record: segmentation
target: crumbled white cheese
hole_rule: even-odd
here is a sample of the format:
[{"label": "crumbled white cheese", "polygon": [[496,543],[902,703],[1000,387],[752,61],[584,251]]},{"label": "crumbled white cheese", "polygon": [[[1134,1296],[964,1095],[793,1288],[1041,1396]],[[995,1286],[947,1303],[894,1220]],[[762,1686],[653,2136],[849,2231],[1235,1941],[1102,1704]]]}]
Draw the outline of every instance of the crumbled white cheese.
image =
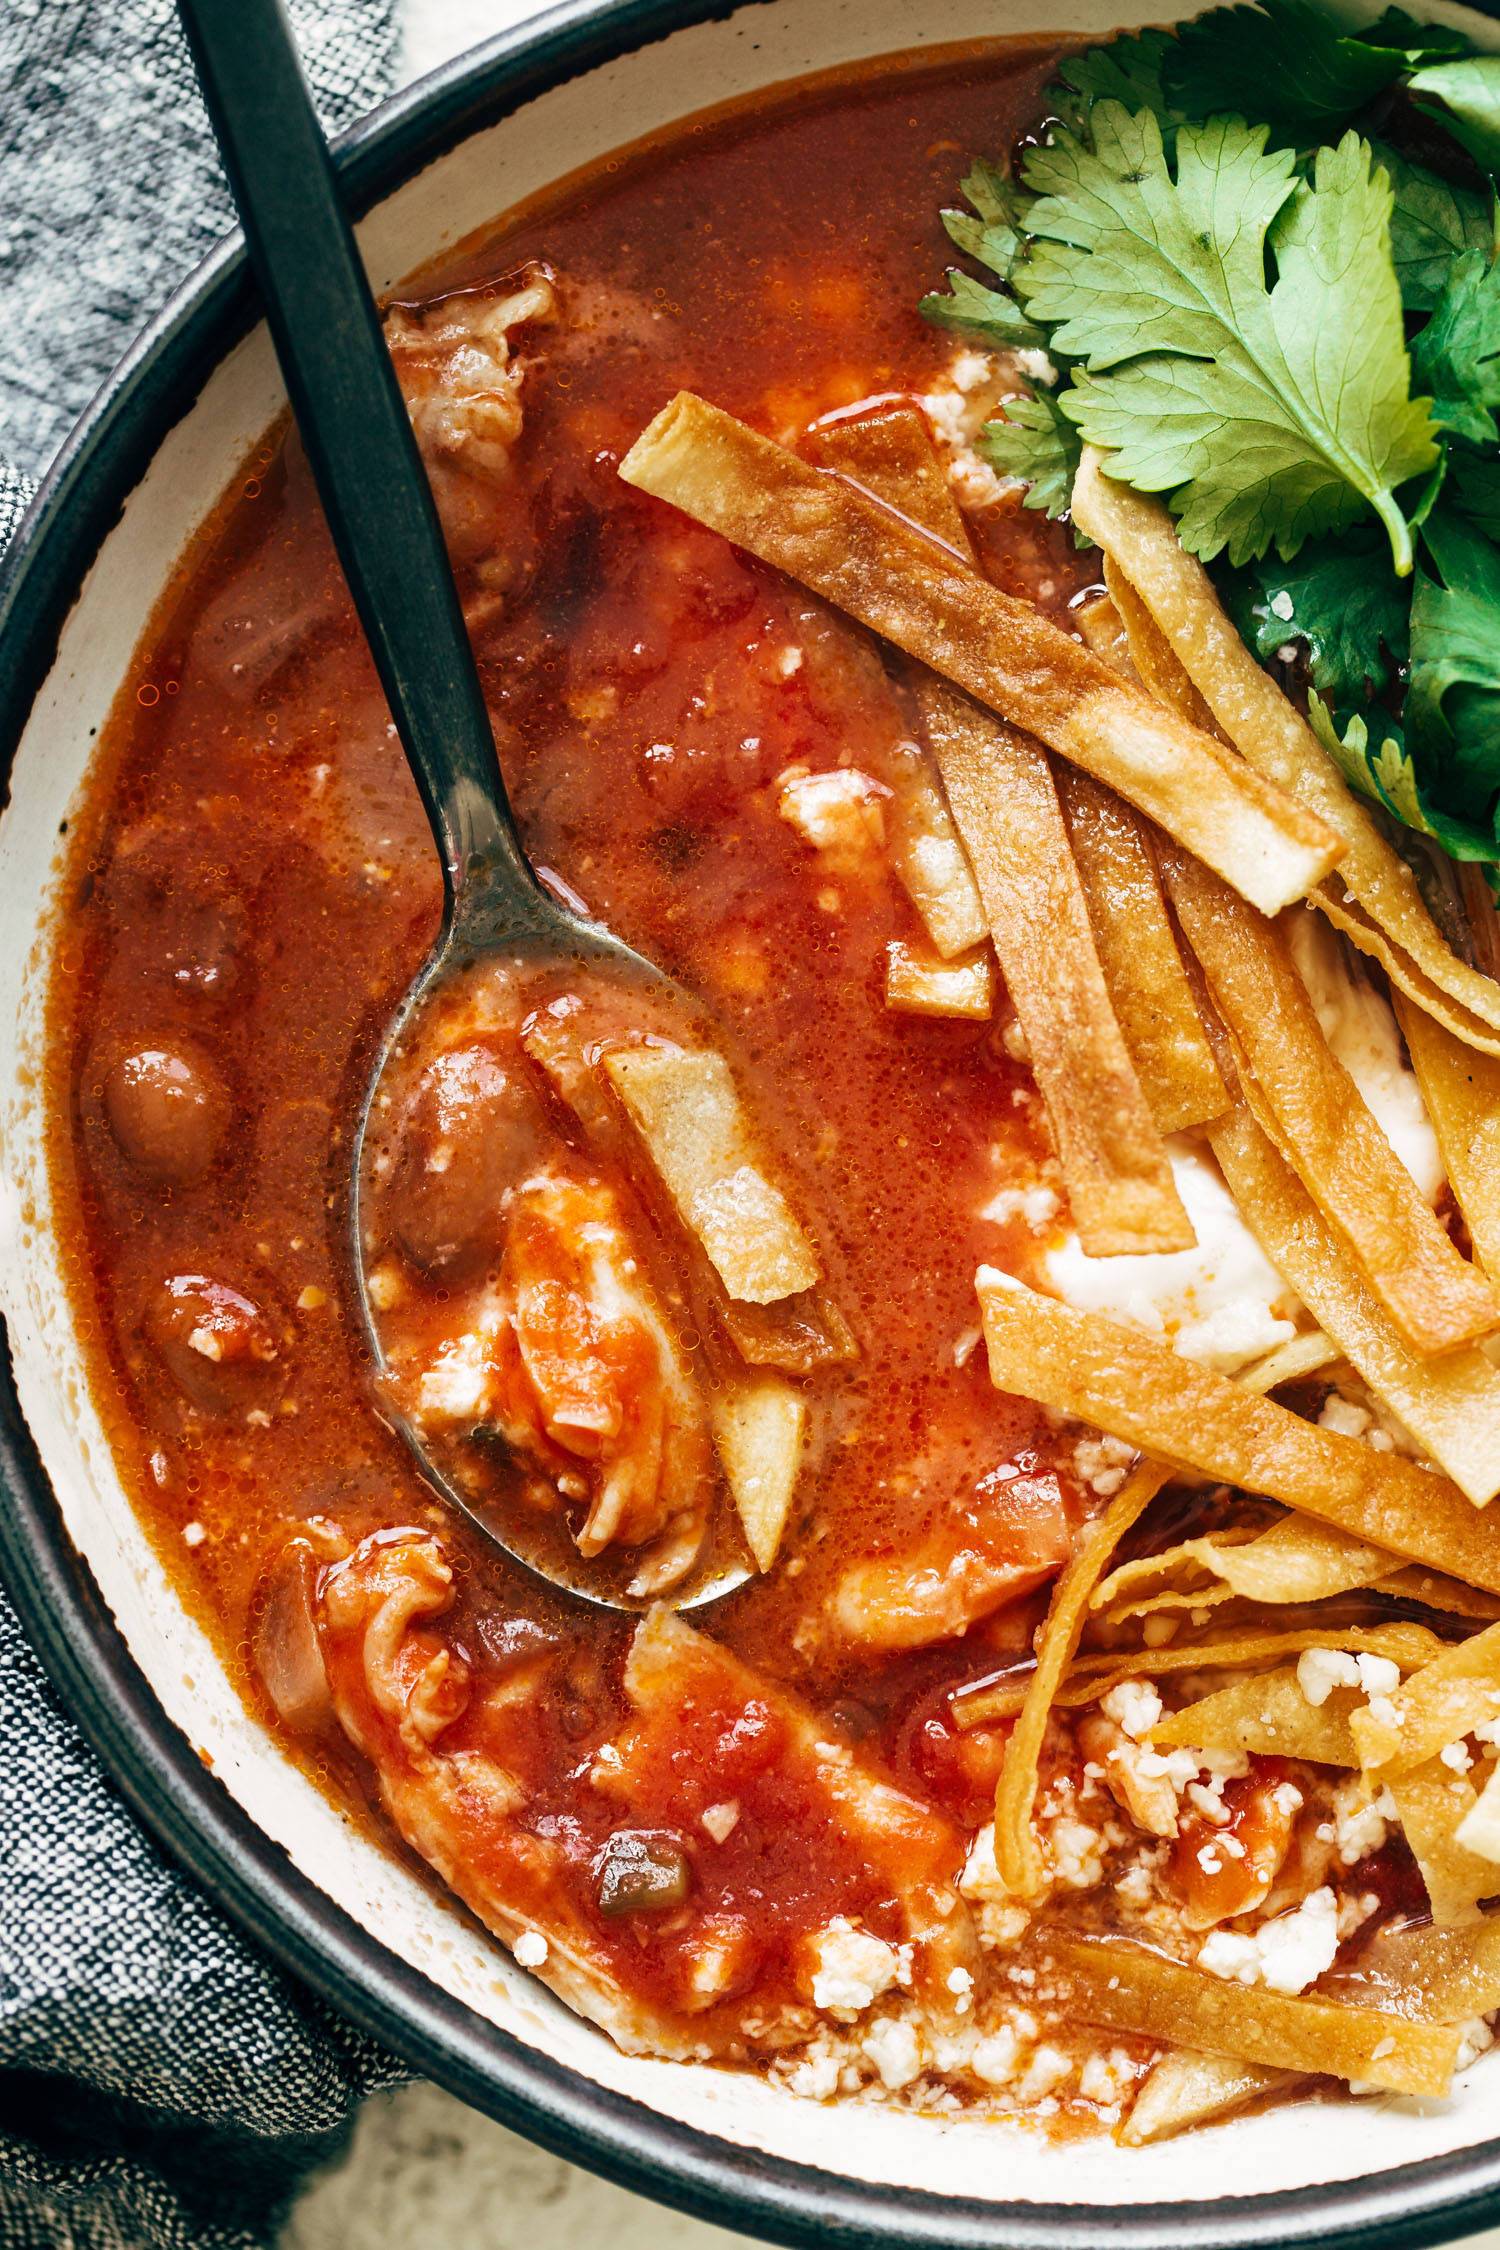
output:
[{"label": "crumbled white cheese", "polygon": [[1006,391],[1016,387],[1005,362],[995,356],[967,349],[959,351],[936,384],[921,400],[944,460],[949,480],[961,504],[980,509],[994,504],[1016,480],[1000,478],[978,452],[974,441]]},{"label": "crumbled white cheese", "polygon": [[1080,1439],[1075,1448],[1074,1463],[1078,1476],[1103,1498],[1111,1498],[1120,1490],[1136,1457],[1136,1450],[1123,1441],[1102,1433]]},{"label": "crumbled white cheese", "polygon": [[1322,1707],[1336,1688],[1347,1687],[1357,1689],[1369,1698],[1385,1697],[1400,1684],[1400,1669],[1392,1660],[1369,1654],[1316,1647],[1301,1652],[1297,1665],[1298,1686],[1305,1700],[1314,1707]]},{"label": "crumbled white cheese", "polygon": [[1336,1785],[1332,1801],[1331,1839],[1342,1864],[1351,1867],[1383,1846],[1387,1838],[1388,1824],[1398,1819],[1396,1806],[1388,1790],[1382,1790],[1372,1799],[1366,1799],[1362,1782],[1352,1776]]},{"label": "crumbled white cheese", "polygon": [[1151,1683],[1132,1679],[1118,1684],[1101,1699],[1100,1707],[1132,1740],[1141,1741],[1161,1719],[1163,1707],[1160,1695]]},{"label": "crumbled white cheese", "polygon": [[1295,1911],[1267,1922],[1249,1936],[1221,1929],[1211,1933],[1198,1952],[1198,1965],[1224,1979],[1288,1994],[1302,1993],[1331,1966],[1338,1948],[1338,1909],[1334,1890],[1326,1886],[1312,1893]]},{"label": "crumbled white cheese", "polygon": [[999,1190],[979,1209],[979,1219],[1004,1225],[1020,1217],[1032,1230],[1039,1230],[1055,1217],[1060,1207],[1057,1192],[1043,1182],[1022,1188],[1009,1187]]},{"label": "crumbled white cheese", "polygon": [[1074,1309],[1106,1314],[1166,1339],[1177,1352],[1228,1375],[1293,1338],[1297,1303],[1242,1220],[1218,1170],[1194,1142],[1175,1135],[1168,1143],[1175,1181],[1196,1237],[1196,1247],[1179,1252],[1091,1258],[1073,1234],[1045,1257],[1049,1285]]},{"label": "crumbled white cheese", "polygon": [[1079,2093],[1086,2099],[1104,2106],[1120,2101],[1133,2084],[1135,2073],[1131,2058],[1125,2050],[1116,2048],[1107,2054],[1097,2053],[1090,2055],[1084,2064],[1079,2080]]},{"label": "crumbled white cheese", "polygon": [[1473,1764],[1473,1756],[1465,1742],[1459,1739],[1442,1747],[1438,1754],[1442,1763],[1455,1773],[1460,1775],[1469,1771]]},{"label": "crumbled white cheese", "polygon": [[866,2030],[861,2042],[861,2051],[874,2066],[884,2086],[892,2091],[907,2085],[919,2075],[922,2067],[922,2050],[915,2028],[904,2019],[883,2019]]},{"label": "crumbled white cheese", "polygon": [[803,2058],[792,2071],[787,2082],[792,2092],[805,2099],[830,2100],[839,2092],[841,2068],[837,2055],[828,2049],[819,2049]]},{"label": "crumbled white cheese", "polygon": [[1063,2051],[1053,2046],[1045,2044],[1036,2048],[1016,2089],[1019,2100],[1025,2104],[1037,2103],[1053,2092],[1073,2073],[1072,2059]]},{"label": "crumbled white cheese", "polygon": [[1467,2020],[1461,2027],[1461,2036],[1455,2067],[1459,2071],[1466,2069],[1494,2044],[1494,2033],[1489,2021],[1482,2016]]},{"label": "crumbled white cheese", "polygon": [[700,1817],[701,1825],[714,1841],[722,1844],[737,1825],[740,1815],[740,1808],[737,1801],[727,1800],[706,1807]]},{"label": "crumbled white cheese", "polygon": [[1347,1070],[1396,1153],[1428,1200],[1436,1198],[1446,1176],[1437,1142],[1423,1104],[1415,1074],[1407,1064],[1395,1018],[1387,1002],[1351,964],[1337,934],[1311,909],[1286,917],[1293,954],[1331,1051]]},{"label": "crumbled white cheese", "polygon": [[975,2076],[985,2083],[994,2086],[1008,2085],[1018,2070],[1023,2045],[1011,2023],[1002,2023],[993,2034],[979,2040],[973,2051],[971,2066]]},{"label": "crumbled white cheese", "polygon": [[809,1947],[812,1963],[811,1994],[814,2007],[840,2014],[859,2014],[899,1981],[900,1961],[895,1948],[840,1915],[814,1936]]},{"label": "crumbled white cheese", "polygon": [[1101,1833],[1086,1823],[1066,1814],[1052,1823],[1046,1834],[1049,1855],[1056,1878],[1065,1888],[1085,1890],[1096,1888],[1103,1874]]},{"label": "crumbled white cheese", "polygon": [[530,1969],[538,1968],[545,1964],[549,1953],[548,1941],[541,1933],[533,1930],[525,1930],[517,1937],[513,1949],[514,1958],[520,1966]]}]

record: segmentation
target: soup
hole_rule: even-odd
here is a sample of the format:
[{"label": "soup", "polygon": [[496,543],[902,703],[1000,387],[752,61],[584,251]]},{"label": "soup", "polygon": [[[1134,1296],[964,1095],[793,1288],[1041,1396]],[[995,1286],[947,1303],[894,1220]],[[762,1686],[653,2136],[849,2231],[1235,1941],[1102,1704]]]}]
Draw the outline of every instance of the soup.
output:
[{"label": "soup", "polygon": [[[1238,653],[1276,705],[1237,728],[1247,689],[1210,644],[1218,599],[1162,506],[1080,463],[1062,522],[980,434],[1057,373],[993,308],[918,309],[949,254],[940,213],[975,162],[1056,144],[1056,54],[1004,44],[919,65],[899,59],[680,127],[514,214],[400,293],[385,329],[435,491],[525,845],[543,883],[677,978],[704,1010],[691,1026],[561,965],[483,964],[415,1023],[370,1142],[359,1216],[381,1371],[354,1290],[350,1189],[359,1108],[384,1029],[439,929],[438,866],[293,434],[273,431],[184,561],[120,699],[76,829],[52,1008],[54,1155],[96,1389],[131,1499],[252,1704],[292,1755],[627,2049],[759,2068],[796,2093],[965,2106],[1139,2140],[1320,2078],[1433,2094],[1487,2041],[1493,1979],[1485,1810],[1500,1553],[1477,1508],[1500,1485],[1500,1382],[1479,1342],[1500,1324],[1459,1141],[1454,1045],[1488,1071],[1482,901],[1462,890],[1445,938],[1377,821],[1368,899],[1341,857],[1346,784],[1303,785],[1266,743],[1308,737],[1306,659]],[[399,1418],[477,1511],[626,1607],[582,1608],[505,1558],[423,1481]],[[688,1613],[725,1567],[742,1585]]]}]

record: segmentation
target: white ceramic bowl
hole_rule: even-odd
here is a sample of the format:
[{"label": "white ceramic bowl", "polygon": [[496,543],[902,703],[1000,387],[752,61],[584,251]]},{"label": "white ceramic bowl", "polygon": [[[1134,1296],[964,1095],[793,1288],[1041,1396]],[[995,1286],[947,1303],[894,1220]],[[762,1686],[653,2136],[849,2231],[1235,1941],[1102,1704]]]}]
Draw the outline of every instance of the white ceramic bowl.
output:
[{"label": "white ceramic bowl", "polygon": [[[106,387],[68,446],[10,558],[0,610],[0,762],[14,753],[0,839],[0,1292],[12,1362],[0,1389],[0,1456],[15,1498],[0,1514],[0,1561],[50,1670],[142,1815],[220,1899],[299,1972],[438,2080],[571,2157],[726,2223],[783,2239],[898,2244],[1114,2245],[1114,2250],[1325,2240],[1414,2244],[1461,2233],[1500,2216],[1499,2067],[1481,2063],[1448,2106],[1368,2101],[1280,2109],[1141,2152],[1096,2142],[1058,2152],[1030,2131],[855,2105],[824,2109],[745,2076],[624,2057],[339,1816],[246,1714],[203,1632],[185,1614],[125,1500],[88,1390],[54,1248],[36,1076],[62,825],[139,637],[187,539],[284,401],[279,375],[233,243],[196,275]],[[981,36],[1060,28],[1102,35],[1122,20],[1107,0],[925,0],[762,0],[729,14],[710,0],[572,0],[411,89],[343,143],[342,162],[374,285],[385,288],[559,173],[707,105],[856,58]],[[1430,7],[1491,47],[1497,27],[1467,9]]]}]

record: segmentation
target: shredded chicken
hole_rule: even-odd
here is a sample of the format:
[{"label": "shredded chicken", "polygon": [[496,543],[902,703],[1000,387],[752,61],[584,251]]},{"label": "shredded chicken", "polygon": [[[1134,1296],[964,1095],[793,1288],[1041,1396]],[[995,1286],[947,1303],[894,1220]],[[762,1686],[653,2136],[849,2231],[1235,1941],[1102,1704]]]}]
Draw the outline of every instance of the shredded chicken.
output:
[{"label": "shredded chicken", "polygon": [[515,332],[525,325],[552,321],[558,312],[557,286],[540,266],[532,266],[508,290],[462,292],[441,298],[417,311],[394,305],[384,319],[386,336],[455,562],[472,564],[483,588],[501,593],[514,583],[525,560],[514,537],[513,508],[505,504],[511,480],[511,460],[522,431],[522,391],[526,366],[515,350]]},{"label": "shredded chicken", "polygon": [[998,1484],[986,1479],[969,1505],[945,1510],[923,1539],[892,1554],[855,1560],[838,1577],[826,1609],[826,1626],[833,1639],[885,1652],[920,1647],[964,1633],[975,1622],[1044,1585],[1069,1557],[1073,1536],[1056,1477],[1015,1477]]}]

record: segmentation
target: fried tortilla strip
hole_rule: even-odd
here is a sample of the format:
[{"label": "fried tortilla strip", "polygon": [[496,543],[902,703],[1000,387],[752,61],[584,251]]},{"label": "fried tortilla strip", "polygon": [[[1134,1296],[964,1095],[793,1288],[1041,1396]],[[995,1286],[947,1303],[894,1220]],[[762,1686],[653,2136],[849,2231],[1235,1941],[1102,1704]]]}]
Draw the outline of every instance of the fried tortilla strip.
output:
[{"label": "fried tortilla strip", "polygon": [[[1191,1247],[1193,1238],[1168,1159],[1116,1019],[1049,761],[1040,745],[926,671],[914,681],[915,698],[979,887],[990,932],[1048,1112],[1077,1231],[1087,1253],[1100,1256]],[[831,427],[817,434],[818,456],[973,560],[969,538],[920,413],[903,407]]]},{"label": "fried tortilla strip", "polygon": [[1467,1849],[1459,1839],[1478,1804],[1477,1794],[1467,1776],[1454,1773],[1439,1757],[1392,1777],[1386,1784],[1395,1803],[1402,1830],[1422,1875],[1434,1924],[1441,1928],[1463,1927],[1480,1921],[1481,1902],[1500,1893],[1500,1867],[1491,1859]]},{"label": "fried tortilla strip", "polygon": [[995,1810],[995,1860],[1005,1886],[1019,1898],[1033,1897],[1044,1887],[1046,1876],[1035,1834],[1033,1815],[1039,1783],[1039,1761],[1055,1694],[1074,1657],[1093,1588],[1119,1542],[1168,1479],[1168,1471],[1139,1462],[1106,1510],[1088,1529],[1079,1548],[1058,1579],[1036,1650],[1037,1659],[1007,1746],[997,1787]]},{"label": "fried tortilla strip", "polygon": [[981,1267],[976,1278],[991,1376],[995,1385],[1093,1426],[1174,1467],[1280,1500],[1361,1540],[1500,1593],[1500,1523],[1488,1522],[1450,1481],[1393,1453],[1379,1453],[1356,1440],[1310,1424],[1289,1410],[1175,1354],[1159,1341],[1100,1316],[1073,1310],[991,1267]]},{"label": "fried tortilla strip", "polygon": [[[977,885],[929,754],[913,742],[910,763],[900,774],[885,776],[894,793],[890,819],[892,864],[925,924],[936,951],[947,960],[984,943],[987,927]],[[839,470],[972,560],[962,516],[920,413],[913,406],[897,405],[812,429],[805,444],[809,456],[826,467]],[[897,485],[903,498],[892,498]]]},{"label": "fried tortilla strip", "polygon": [[1397,985],[1469,1044],[1500,1053],[1500,984],[1462,961],[1446,944],[1421,899],[1411,871],[1343,780],[1307,723],[1242,642],[1224,613],[1207,573],[1181,546],[1167,508],[1103,474],[1099,452],[1087,446],[1073,487],[1072,519],[1099,545],[1148,610],[1227,739],[1265,779],[1290,795],[1342,837],[1337,878],[1318,887],[1311,900],[1359,946],[1381,962]]},{"label": "fried tortilla strip", "polygon": [[827,1367],[851,1363],[859,1357],[858,1341],[834,1298],[823,1285],[770,1305],[750,1304],[729,1296],[705,1260],[713,1303],[742,1359],[749,1365],[773,1367],[790,1374],[807,1376]]},{"label": "fried tortilla strip", "polygon": [[[1314,1602],[1384,1580],[1392,1571],[1393,1557],[1295,1512],[1252,1540],[1234,1541],[1226,1534],[1210,1534],[1126,1565],[1097,1591],[1094,1607],[1111,1624],[1164,1609],[1210,1607],[1234,1597],[1273,1607]],[[1201,1582],[1205,1573],[1219,1582],[1206,1586]]]},{"label": "fried tortilla strip", "polygon": [[928,734],[977,878],[1007,988],[1026,1038],[1033,1071],[1046,1106],[1075,1224],[1085,1252],[1100,1257],[1192,1248],[1195,1237],[1113,1011],[1048,761],[1034,742],[936,681],[920,698]]},{"label": "fried tortilla strip", "polygon": [[1366,1771],[1385,1781],[1436,1758],[1443,1749],[1467,1735],[1476,1726],[1500,1719],[1500,1627],[1499,1623],[1444,1651],[1387,1696],[1378,1698],[1355,1715],[1352,1725],[1360,1762]]},{"label": "fried tortilla strip", "polygon": [[929,1016],[984,1021],[993,1016],[995,992],[993,958],[989,946],[946,960],[912,944],[893,939],[886,949],[885,1005],[892,1010]]},{"label": "fried tortilla strip", "polygon": [[1302,1691],[1294,1665],[1234,1681],[1221,1690],[1169,1714],[1150,1731],[1152,1748],[1186,1748],[1203,1751],[1252,1752],[1347,1768],[1358,1764],[1349,1723],[1350,1714],[1359,1700],[1358,1691],[1347,1688],[1333,1690],[1322,1705],[1311,1705]]},{"label": "fried tortilla strip", "polygon": [[1375,1293],[1407,1339],[1419,1352],[1436,1353],[1468,1343],[1500,1326],[1500,1298],[1455,1247],[1392,1148],[1343,1065],[1333,1056],[1283,934],[1196,862],[1169,848],[1161,861],[1170,897],[1219,1011],[1246,1063],[1244,1093],[1265,1118],[1315,1203],[1348,1244]]},{"label": "fried tortilla strip", "polygon": [[[1314,1647],[1388,1657],[1406,1671],[1414,1671],[1433,1660],[1445,1646],[1435,1633],[1415,1622],[1399,1621],[1383,1625],[1355,1627],[1324,1623],[1287,1630],[1247,1627],[1177,1639],[1163,1646],[1089,1651],[1075,1658],[1053,1699],[1058,1708],[1079,1709],[1097,1700],[1125,1681],[1213,1669],[1271,1668]],[[1023,1705],[1033,1673],[1029,1665],[990,1683],[978,1682],[953,1694],[949,1708],[955,1725],[962,1731],[1014,1718]]]},{"label": "fried tortilla strip", "polygon": [[1187,673],[1172,646],[1128,578],[1108,554],[1104,566],[1106,585],[1120,617],[1132,666],[1152,694],[1202,730],[1224,739],[1213,713]]},{"label": "fried tortilla strip", "polygon": [[1342,1997],[1344,1990],[1378,1997],[1380,2008],[1421,2021],[1459,2023],[1500,2009],[1500,1916],[1494,1916],[1459,1933],[1427,1925],[1382,1930],[1360,1949],[1356,1963],[1349,1969],[1334,1968],[1321,1980],[1320,1989],[1332,1997]]},{"label": "fried tortilla strip", "polygon": [[670,503],[802,583],[1117,790],[1269,913],[1306,894],[1335,863],[1339,836],[1211,739],[1153,702],[1029,605],[989,585],[958,554],[835,473],[820,471],[691,393],[680,392],[639,437],[619,468],[624,481]]},{"label": "fried tortilla strip", "polygon": [[1476,1505],[1485,1505],[1500,1489],[1500,1372],[1476,1344],[1432,1358],[1414,1351],[1280,1152],[1244,1107],[1237,1107],[1210,1129],[1210,1144],[1240,1212],[1269,1259],[1375,1394],[1416,1438],[1426,1453]]},{"label": "fried tortilla strip", "polygon": [[1206,1122],[1222,1113],[1229,1099],[1183,965],[1144,822],[1122,799],[1077,769],[1064,769],[1057,777],[1057,786],[1107,988],[1157,1127],[1164,1135]]},{"label": "fried tortilla strip", "polygon": [[[1500,1862],[1500,1766],[1491,1768],[1488,1778],[1478,1793],[1476,1801],[1456,1830],[1455,1841],[1459,1848],[1494,1865]],[[1500,1888],[1500,1872],[1491,1881]]]},{"label": "fried tortilla strip", "polygon": [[1268,1393],[1286,1384],[1301,1381],[1337,1362],[1341,1356],[1337,1346],[1318,1329],[1290,1338],[1243,1371],[1237,1379],[1249,1387]]},{"label": "fried tortilla strip", "polygon": [[1131,1943],[1048,1930],[1039,1936],[1044,1965],[1057,1979],[1059,1995],[1078,2017],[1115,2030],[1299,2074],[1327,2074],[1412,2095],[1440,2096],[1447,2091],[1459,2049],[1458,2028],[1420,2025],[1405,2018],[1307,1996],[1292,1996],[1224,1980]]},{"label": "fried tortilla strip", "polygon": [[771,1377],[743,1384],[715,1400],[713,1415],[715,1437],[720,1460],[749,1546],[761,1573],[770,1571],[780,1547],[800,1471],[808,1427],[808,1408],[805,1396],[790,1385]]},{"label": "fried tortilla strip", "polygon": [[730,1296],[756,1304],[773,1303],[811,1289],[820,1278],[816,1253],[782,1194],[758,1165],[745,1111],[726,1061],[715,1052],[656,1045],[618,1049],[605,1055],[602,1067],[636,1128],[685,1226],[698,1238]]},{"label": "fried tortilla strip", "polygon": [[1165,2054],[1143,2081],[1119,2138],[1126,2147],[1147,2145],[1224,2116],[1257,2099],[1297,2084],[1297,2074],[1178,2048]]},{"label": "fried tortilla strip", "polygon": [[1394,995],[1396,1011],[1454,1195],[1465,1220],[1478,1261],[1493,1280],[1500,1280],[1500,1057],[1477,1052],[1399,990]]}]

